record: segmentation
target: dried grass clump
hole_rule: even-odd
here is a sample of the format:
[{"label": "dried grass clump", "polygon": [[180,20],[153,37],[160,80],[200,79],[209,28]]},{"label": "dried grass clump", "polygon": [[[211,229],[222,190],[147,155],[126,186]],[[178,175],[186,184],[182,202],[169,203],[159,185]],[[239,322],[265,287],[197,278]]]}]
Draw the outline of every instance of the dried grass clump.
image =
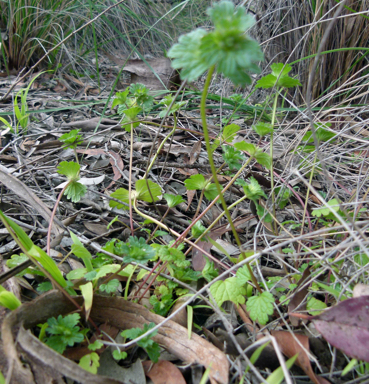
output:
[{"label": "dried grass clump", "polygon": [[[312,67],[315,55],[319,48],[323,34],[339,4],[336,0],[308,1],[299,0],[297,1],[285,0],[270,1],[262,0],[255,3],[259,17],[258,28],[259,41],[263,42],[267,62],[279,62],[296,63],[294,68],[303,86],[300,94],[295,100],[303,104],[307,88],[308,76]],[[332,91],[339,90],[329,102],[333,103],[346,98],[355,90],[348,88],[341,85],[367,85],[366,74],[368,74],[369,32],[369,0],[358,1],[348,0],[340,16],[335,22],[328,40],[323,48],[314,82],[312,98],[316,99]],[[355,102],[365,102],[364,98]]]}]

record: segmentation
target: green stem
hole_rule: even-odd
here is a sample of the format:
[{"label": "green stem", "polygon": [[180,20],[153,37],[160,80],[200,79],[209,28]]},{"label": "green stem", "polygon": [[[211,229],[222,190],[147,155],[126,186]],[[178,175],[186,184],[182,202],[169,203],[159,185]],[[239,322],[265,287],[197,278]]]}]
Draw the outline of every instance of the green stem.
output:
[{"label": "green stem", "polygon": [[[274,172],[273,157],[273,136],[274,132],[273,131],[271,132],[270,145],[271,169],[270,170],[271,180],[272,198],[273,214],[275,218],[276,216],[275,202],[274,181],[274,175],[273,170]],[[276,116],[277,103],[279,92],[279,90],[276,90],[276,92],[273,104],[272,117],[271,124],[273,129],[275,128],[274,127]],[[274,221],[272,227],[273,229],[273,233],[274,231],[276,235],[276,227]]]},{"label": "green stem", "polygon": [[[217,175],[217,171],[214,164],[213,157],[209,154],[209,161],[213,177],[223,209],[230,225],[234,236],[243,258],[246,259],[246,256],[242,250],[242,245],[228,209],[227,204],[222,193],[222,189],[218,180]],[[209,70],[208,73],[203,90],[201,100],[201,115],[204,137],[206,145],[207,153],[210,154],[212,153],[207,125],[206,112],[206,104],[208,91],[210,84],[215,68],[214,64]],[[248,270],[252,278],[253,283],[260,293],[263,293],[253,273],[249,263],[247,263]]]},{"label": "green stem", "polygon": [[174,133],[177,128],[177,120],[175,117],[174,121],[174,125],[172,131],[164,138],[156,152],[150,164],[147,169],[143,178],[144,179],[146,178],[148,174],[155,162],[159,154],[165,143]]},{"label": "green stem", "polygon": [[133,153],[133,123],[131,123],[131,135],[130,139],[131,143],[130,150],[129,172],[129,185],[128,189],[129,193],[129,204],[130,222],[130,226],[132,237],[134,234],[133,220],[132,209],[132,201],[131,197],[132,191],[132,173]]}]

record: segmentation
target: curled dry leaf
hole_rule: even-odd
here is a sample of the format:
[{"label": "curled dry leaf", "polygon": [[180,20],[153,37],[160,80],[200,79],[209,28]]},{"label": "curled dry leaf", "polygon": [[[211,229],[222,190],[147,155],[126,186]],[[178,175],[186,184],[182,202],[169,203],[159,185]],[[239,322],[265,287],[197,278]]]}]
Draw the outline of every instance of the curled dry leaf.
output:
[{"label": "curled dry leaf", "polygon": [[309,377],[315,384],[330,384],[330,382],[323,378],[316,375],[315,374],[311,366],[309,356],[308,357],[309,349],[309,338],[305,335],[297,334],[293,334],[289,332],[285,331],[275,331],[271,333],[276,339],[281,350],[283,354],[289,358],[297,354],[298,354],[295,364],[299,366]]},{"label": "curled dry leaf", "polygon": [[348,299],[325,311],[319,315],[310,318],[313,322],[316,328],[328,342],[345,353],[349,356],[357,359],[369,362],[369,296],[362,296],[360,297]]},{"label": "curled dry leaf", "polygon": [[178,368],[172,363],[168,361],[163,360],[159,360],[159,362],[154,364],[150,361],[146,361],[142,363],[146,375],[150,378],[154,384],[170,384],[174,383],[179,384],[187,384],[182,374]]}]

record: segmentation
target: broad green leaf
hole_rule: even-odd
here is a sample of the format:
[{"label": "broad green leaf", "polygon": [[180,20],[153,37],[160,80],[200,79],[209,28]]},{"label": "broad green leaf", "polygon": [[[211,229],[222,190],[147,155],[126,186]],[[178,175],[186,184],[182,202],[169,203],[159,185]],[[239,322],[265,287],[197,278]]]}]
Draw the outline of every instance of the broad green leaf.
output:
[{"label": "broad green leaf", "polygon": [[102,266],[96,270],[96,274],[94,279],[100,279],[106,276],[106,275],[115,273],[119,270],[121,266],[118,264],[110,263],[112,264],[107,264]]},{"label": "broad green leaf", "polygon": [[97,370],[100,365],[99,360],[100,358],[98,354],[94,352],[91,353],[84,356],[80,359],[79,366],[85,370],[93,374],[97,374]]},{"label": "broad green leaf", "polygon": [[236,274],[237,278],[238,279],[240,284],[243,285],[252,280],[251,275],[247,266],[245,265],[243,266],[237,270]]},{"label": "broad green leaf", "polygon": [[265,76],[258,80],[256,85],[255,88],[261,88],[265,89],[272,88],[276,85],[277,78],[273,75],[271,74],[269,74]]},{"label": "broad green leaf", "polygon": [[57,169],[58,169],[58,173],[63,175],[67,177],[69,181],[77,181],[79,180],[79,176],[80,166],[78,163],[71,161],[72,162],[62,161],[59,165]]},{"label": "broad green leaf", "polygon": [[283,77],[278,81],[278,85],[285,88],[292,88],[297,86],[301,86],[302,85],[298,79],[295,79],[288,76],[284,77]]},{"label": "broad green leaf", "polygon": [[272,169],[271,168],[272,161],[270,155],[267,153],[257,151],[254,156],[256,161],[261,165],[268,169]]},{"label": "broad green leaf", "polygon": [[[332,212],[330,211],[338,212],[339,210],[339,201],[335,198],[329,201],[328,201],[325,207],[313,209],[312,214],[314,216],[319,217],[324,216],[324,217],[329,215]],[[326,206],[329,206],[331,208],[326,208]]]},{"label": "broad green leaf", "polygon": [[256,201],[261,197],[267,198],[266,194],[265,194],[257,180],[253,177],[250,177],[247,182],[241,179],[237,180],[237,185],[241,185],[242,186],[246,196],[251,200]]},{"label": "broad green leaf", "polygon": [[262,218],[264,222],[269,223],[273,222],[272,221],[272,217],[263,206],[255,202],[257,213],[260,219],[261,218]]},{"label": "broad green leaf", "polygon": [[126,204],[121,204],[115,201],[111,200],[109,201],[109,205],[111,208],[115,208],[128,210],[129,208],[129,191],[123,188],[120,188],[115,191],[110,196],[121,201]]},{"label": "broad green leaf", "polygon": [[255,22],[254,18],[250,15],[246,13],[244,7],[239,7],[235,9],[235,7],[233,3],[229,1],[223,1],[213,5],[213,7],[207,9],[207,13],[210,17],[216,29],[228,31],[228,30],[233,29],[237,30],[241,32],[246,30],[252,27]]},{"label": "broad green leaf", "polygon": [[204,196],[210,201],[211,201],[215,199],[218,195],[218,191],[216,186],[214,183],[210,183],[205,187]]},{"label": "broad green leaf", "polygon": [[135,185],[137,194],[137,199],[140,200],[147,202],[154,202],[160,200],[161,196],[161,189],[159,185],[155,183],[150,180],[144,179],[143,179],[136,181]]},{"label": "broad green leaf", "polygon": [[47,320],[48,327],[46,328],[46,332],[52,335],[47,338],[46,343],[47,345],[55,350],[60,353],[63,353],[67,346],[72,346],[76,343],[82,342],[85,336],[80,332],[80,328],[77,325],[80,319],[80,315],[76,313],[64,316],[60,315],[59,314],[58,318],[52,317]]},{"label": "broad green leaf", "polygon": [[201,40],[207,33],[207,31],[203,29],[197,29],[187,34],[180,36],[177,44],[176,44],[168,51],[167,56],[174,59],[172,62],[172,67],[181,70],[180,74],[182,79],[191,82],[197,80],[210,66],[202,60],[200,50]]},{"label": "broad green leaf", "polygon": [[120,283],[118,279],[113,279],[111,280],[105,284],[101,284],[99,288],[99,289],[101,292],[105,292],[109,294],[111,293],[115,293],[120,286]]},{"label": "broad green leaf", "polygon": [[201,174],[194,174],[196,175],[191,175],[190,178],[189,178],[184,181],[185,186],[187,190],[203,190],[206,186],[208,182],[206,181],[204,176]]},{"label": "broad green leaf", "polygon": [[274,130],[272,124],[260,122],[252,126],[253,130],[260,136],[262,137],[273,132]]},{"label": "broad green leaf", "polygon": [[114,359],[118,361],[121,360],[125,359],[128,355],[127,352],[118,350],[116,349],[114,349],[112,354]]},{"label": "broad green leaf", "polygon": [[210,282],[211,281],[216,277],[219,275],[218,271],[214,266],[214,262],[210,261],[206,256],[206,262],[205,266],[201,272],[206,281]]},{"label": "broad green leaf", "polygon": [[75,280],[83,278],[87,272],[87,269],[85,268],[80,268],[73,270],[69,272],[66,276],[68,280]]},{"label": "broad green leaf", "polygon": [[287,64],[279,63],[273,63],[271,66],[272,71],[272,75],[273,75],[276,77],[283,77],[288,75],[288,74],[292,69],[291,65]]},{"label": "broad green leaf", "polygon": [[174,195],[166,193],[163,195],[167,203],[169,208],[173,208],[183,202],[185,202],[185,200],[179,195]]},{"label": "broad green leaf", "polygon": [[240,129],[239,125],[235,124],[232,124],[225,126],[222,133],[222,140],[230,143],[234,140],[237,133]]},{"label": "broad green leaf", "polygon": [[126,101],[128,93],[129,93],[129,89],[128,87],[125,91],[121,92],[117,92],[115,96],[115,99],[113,100],[112,107],[113,108],[118,105],[124,105]]},{"label": "broad green leaf", "polygon": [[85,194],[87,190],[87,187],[77,181],[74,181],[69,184],[65,191],[65,194],[68,199],[70,199],[73,203],[77,203]]},{"label": "broad green leaf", "polygon": [[75,148],[82,143],[83,140],[81,135],[79,135],[80,129],[74,129],[76,130],[71,130],[71,131],[62,135],[59,139],[65,146],[62,148]]},{"label": "broad green leaf", "polygon": [[271,88],[275,86],[289,88],[297,86],[302,86],[299,80],[293,78],[288,75],[292,68],[289,64],[277,63],[271,64],[272,74],[267,75],[260,79],[257,83],[256,88]]},{"label": "broad green leaf", "polygon": [[137,121],[138,119],[137,115],[142,111],[141,107],[135,106],[137,107],[132,107],[128,109],[123,109],[125,110],[121,111],[124,115],[124,117],[122,121],[121,122],[122,127],[128,132],[132,131],[131,130],[131,127],[135,128],[135,127],[139,126],[140,122]]},{"label": "broad green leaf", "polygon": [[206,230],[205,226],[202,225],[201,221],[196,221],[196,222],[191,229],[191,231],[192,237],[196,238],[196,239],[200,237],[205,231]]},{"label": "broad green leaf", "polygon": [[94,351],[99,349],[103,347],[104,345],[100,340],[96,339],[92,344],[91,342],[88,346],[88,349]]},{"label": "broad green leaf", "polygon": [[240,284],[236,277],[232,277],[222,281],[217,281],[211,285],[210,290],[211,293],[219,307],[226,301],[231,301],[236,304],[244,304],[245,302],[246,289]]},{"label": "broad green leaf", "polygon": [[249,311],[250,317],[252,320],[257,321],[264,326],[268,321],[268,315],[272,315],[274,311],[273,304],[275,300],[273,296],[270,292],[265,291],[262,294],[248,298],[246,305],[247,310]]},{"label": "broad green leaf", "polygon": [[254,155],[256,151],[256,147],[254,144],[248,143],[244,141],[240,141],[242,142],[235,143],[234,146],[235,148],[239,150],[248,152],[251,155],[249,156],[253,156]]},{"label": "broad green leaf", "polygon": [[49,291],[53,289],[52,283],[49,281],[45,281],[47,282],[43,282],[39,284],[38,285],[36,289],[38,293],[39,292],[43,293]]},{"label": "broad green leaf", "polygon": [[124,256],[124,262],[129,263],[133,261],[135,262],[144,263],[154,258],[156,253],[154,249],[150,245],[146,244],[145,238],[140,237],[139,239],[135,236],[130,236],[127,243],[120,242],[116,244],[114,253],[120,256]]},{"label": "broad green leaf", "polygon": [[310,297],[307,302],[307,306],[306,306],[309,313],[314,316],[315,315],[319,315],[322,311],[323,309],[327,308],[327,305],[323,302],[313,297]]},{"label": "broad green leaf", "polygon": [[[332,123],[327,123],[323,124],[314,124],[316,136],[319,142],[322,141],[324,142],[329,140],[336,136],[336,133],[330,131],[324,128],[325,127],[330,127]],[[314,138],[311,131],[308,131],[303,137],[302,141],[307,141],[307,143],[312,143],[314,142]]]}]

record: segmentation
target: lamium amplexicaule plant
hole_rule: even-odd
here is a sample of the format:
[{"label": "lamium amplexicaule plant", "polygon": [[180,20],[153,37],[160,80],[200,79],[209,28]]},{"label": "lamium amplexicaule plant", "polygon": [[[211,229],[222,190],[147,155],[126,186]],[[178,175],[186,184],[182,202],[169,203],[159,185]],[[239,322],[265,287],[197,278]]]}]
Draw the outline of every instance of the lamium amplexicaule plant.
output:
[{"label": "lamium amplexicaule plant", "polygon": [[[178,42],[168,52],[174,68],[180,70],[181,78],[192,83],[207,73],[201,99],[201,115],[204,138],[212,175],[207,179],[198,173],[185,180],[187,190],[201,190],[199,207],[203,198],[208,199],[211,203],[220,202],[224,212],[205,230],[196,216],[188,228],[197,242],[203,238],[222,216],[226,216],[238,246],[242,249],[240,240],[229,211],[243,200],[248,199],[254,203],[259,217],[272,223],[275,216],[274,192],[272,192],[272,210],[268,204],[268,198],[255,178],[251,178],[248,183],[240,179],[240,175],[254,160],[270,171],[273,191],[273,133],[276,120],[277,100],[282,89],[300,85],[299,81],[289,76],[291,66],[282,64],[271,64],[272,73],[260,79],[255,88],[273,88],[275,92],[270,123],[261,122],[252,127],[260,137],[270,135],[270,152],[266,153],[261,147],[243,140],[232,145],[241,127],[233,123],[226,125],[216,139],[211,144],[206,116],[206,104],[210,83],[215,73],[222,75],[238,86],[252,85],[251,73],[261,73],[257,64],[265,59],[258,43],[246,34],[254,23],[254,18],[242,7],[236,7],[229,0],[214,4],[207,12],[214,26],[213,30],[197,29],[180,37]],[[218,274],[209,260],[202,274],[192,270],[183,250],[185,242],[192,244],[185,236],[178,234],[166,225],[140,210],[140,201],[154,203],[162,199],[162,188],[147,177],[163,145],[174,133],[177,128],[177,113],[186,103],[168,95],[159,103],[161,119],[171,115],[175,123],[152,158],[143,179],[137,180],[132,189],[132,154],[134,129],[144,120],[144,114],[153,110],[154,100],[142,84],[134,84],[116,95],[111,108],[118,107],[122,127],[131,134],[130,176],[128,189],[120,188],[111,194],[110,208],[130,209],[132,235],[126,243],[113,239],[102,249],[123,258],[123,263],[146,263],[150,261],[157,261],[153,269],[157,277],[161,271],[166,271],[178,280],[184,282],[196,281],[202,276],[209,281]],[[87,302],[97,289],[108,294],[114,294],[120,286],[119,280],[110,276],[124,276],[128,278],[125,295],[127,299],[129,282],[136,267],[118,264],[110,257],[99,253],[95,259],[77,237],[71,232],[73,243],[71,252],[83,261],[84,267],[70,272],[66,279],[54,270],[54,261],[45,252],[36,247],[24,232],[2,213],[1,219],[19,244],[25,255],[38,261],[44,266],[44,274],[65,291],[72,295],[79,289]],[[219,306],[228,300],[236,304],[245,304],[251,319],[265,325],[274,309],[274,298],[267,286],[260,286],[248,262],[237,270],[236,275],[210,285],[210,293]],[[53,215],[63,193],[73,202],[78,202],[87,190],[79,181],[81,171],[75,147],[83,140],[77,129],[60,137],[65,147],[73,149],[77,162],[60,162],[57,171],[68,179],[58,198]],[[49,319],[48,324],[43,326],[41,334],[51,347],[61,350],[82,340],[85,335],[77,325],[80,318],[75,314],[65,318]],[[149,222],[155,224],[178,239],[168,245],[148,244],[146,240],[135,236],[132,220],[132,210]],[[178,296],[188,293],[175,283],[162,279],[150,301],[157,313],[165,316],[174,302],[174,295]],[[228,207],[223,194],[236,182],[243,187],[245,196]],[[235,173],[226,187],[222,190],[217,175],[226,166]],[[144,346],[154,361],[158,358],[158,347],[148,338]],[[224,163],[217,170],[212,155],[221,146]],[[182,202],[181,197],[164,194],[169,208]],[[141,330],[123,333],[123,337],[134,338],[142,334]],[[97,365],[96,354],[88,357],[88,362],[80,365]],[[242,251],[238,260],[230,258],[233,262],[246,261],[249,253]],[[88,283],[76,288],[74,282],[82,278]],[[118,350],[115,354],[118,360],[126,355]],[[9,304],[9,308],[15,308],[20,304],[15,301]],[[4,293],[0,292],[0,300],[9,300]],[[147,272],[139,272],[141,280]],[[140,292],[137,297],[144,296],[145,292]],[[140,288],[144,286],[147,276]]]}]

